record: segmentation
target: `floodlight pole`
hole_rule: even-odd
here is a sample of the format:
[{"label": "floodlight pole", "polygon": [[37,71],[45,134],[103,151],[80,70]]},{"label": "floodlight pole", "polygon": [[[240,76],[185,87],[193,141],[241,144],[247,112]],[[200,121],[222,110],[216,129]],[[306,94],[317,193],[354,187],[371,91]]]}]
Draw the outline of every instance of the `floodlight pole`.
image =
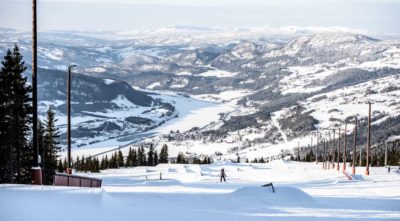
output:
[{"label": "floodlight pole", "polygon": [[320,141],[318,136],[320,135],[318,133],[317,135],[316,148],[315,159],[316,157],[315,162],[317,165],[318,163],[318,157],[319,153],[318,155],[319,148],[320,142],[319,144]]},{"label": "floodlight pole", "polygon": [[341,139],[341,129],[339,126],[338,137],[338,145],[337,160],[337,171],[339,171],[340,167],[340,155]]},{"label": "floodlight pole", "polygon": [[33,107],[32,116],[32,120],[33,126],[32,130],[33,148],[33,166],[31,171],[32,173],[32,178],[31,180],[33,185],[42,185],[42,171],[39,164],[39,153],[38,149],[37,130],[38,123],[37,104],[37,20],[36,22],[37,16],[37,7],[36,0],[33,0],[32,3],[32,109]]},{"label": "floodlight pole", "polygon": [[356,151],[357,139],[356,140],[357,136],[357,126],[358,122],[357,121],[357,117],[355,116],[354,115],[355,121],[353,132],[353,157],[352,170],[352,174],[355,175],[355,167],[357,155]]},{"label": "floodlight pole", "polygon": [[369,166],[369,156],[370,146],[371,130],[371,102],[367,103],[369,104],[368,121],[368,137],[367,142],[366,159],[366,168],[365,175],[370,175]]},{"label": "floodlight pole", "polygon": [[346,140],[347,136],[347,121],[345,121],[345,125],[344,138],[343,137],[344,141],[344,145],[343,160],[343,171],[346,171],[347,157],[347,144]]},{"label": "floodlight pole", "polygon": [[322,167],[325,171],[325,140],[322,141],[323,146],[321,147],[323,147],[322,150]]},{"label": "floodlight pole", "polygon": [[76,66],[77,65],[69,65],[68,67],[67,86],[67,137],[68,157],[68,167],[66,171],[68,174],[72,174],[72,170],[71,151],[71,74],[72,68]]},{"label": "floodlight pole", "polygon": [[384,158],[385,161],[384,163],[386,168],[388,165],[387,161],[388,163],[388,143],[386,143],[385,146],[385,160]]},{"label": "floodlight pole", "polygon": [[337,130],[333,129],[333,144],[330,149],[330,153],[329,164],[328,169],[331,169],[330,166],[331,165],[332,165],[332,169],[334,169],[335,168],[334,157],[334,150],[336,143],[336,131]]}]

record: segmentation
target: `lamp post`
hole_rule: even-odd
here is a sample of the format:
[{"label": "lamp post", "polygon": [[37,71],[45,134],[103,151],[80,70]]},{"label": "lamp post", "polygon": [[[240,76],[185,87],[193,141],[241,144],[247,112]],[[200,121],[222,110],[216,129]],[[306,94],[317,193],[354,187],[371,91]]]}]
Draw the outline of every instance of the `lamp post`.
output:
[{"label": "lamp post", "polygon": [[324,145],[323,160],[323,167],[325,171],[327,168],[327,155],[328,141],[326,140],[324,140]]},{"label": "lamp post", "polygon": [[328,165],[330,164],[328,154],[329,156],[329,143],[331,140],[331,131],[329,130],[327,131],[325,131],[325,135],[329,138],[326,139],[326,137],[323,142],[323,169],[328,169]]},{"label": "lamp post", "polygon": [[315,157],[316,159],[315,158],[315,163],[318,164],[318,154],[319,156],[318,152],[319,150],[320,140],[319,133],[317,133],[316,149]]},{"label": "lamp post", "polygon": [[71,74],[72,68],[76,66],[77,65],[69,65],[68,67],[67,86],[67,136],[68,156],[68,167],[66,171],[68,174],[72,174],[72,170],[71,151]]},{"label": "lamp post", "polygon": [[340,167],[340,155],[341,139],[341,129],[339,126],[338,137],[338,145],[337,160],[337,171],[339,171]]},{"label": "lamp post", "polygon": [[322,159],[322,167],[325,171],[325,146],[326,148],[325,138],[322,142],[323,144]]},{"label": "lamp post", "polygon": [[387,161],[388,163],[388,143],[385,143],[385,153],[384,164],[386,168],[388,165]]},{"label": "lamp post", "polygon": [[33,142],[33,162],[34,164],[32,168],[32,184],[37,185],[42,185],[42,171],[39,165],[39,156],[37,134],[37,118],[38,120],[37,111],[37,54],[37,20],[36,22],[37,14],[36,16],[37,7],[36,0],[33,0],[32,3],[32,106],[33,110],[32,113],[33,117],[32,121],[33,125],[32,132],[33,132],[32,136]]},{"label": "lamp post", "polygon": [[354,116],[355,120],[353,135],[354,136],[353,139],[353,157],[352,170],[352,174],[355,175],[355,167],[357,154],[356,151],[357,139],[356,141],[357,133],[357,127],[358,121],[357,123],[357,118],[358,117]]},{"label": "lamp post", "polygon": [[347,144],[346,140],[347,136],[347,121],[345,121],[344,137],[343,140],[344,138],[344,144],[343,159],[343,171],[346,171],[347,155]]},{"label": "lamp post", "polygon": [[370,146],[371,130],[371,102],[367,103],[369,104],[368,121],[368,136],[367,141],[366,158],[366,168],[365,175],[369,175],[370,174],[369,169],[369,156]]},{"label": "lamp post", "polygon": [[312,139],[315,134],[316,136],[316,142],[315,157],[315,163],[318,164],[318,146],[320,141],[319,140],[319,135],[318,131],[315,131],[311,133],[311,149],[313,145],[313,139]]},{"label": "lamp post", "polygon": [[333,151],[335,147],[336,142],[335,138],[336,140],[336,131],[337,130],[333,129],[333,145],[331,145],[330,149],[329,147],[330,151],[330,157],[328,161],[329,161],[328,165],[328,169],[332,169],[330,167],[332,164],[332,168],[333,170],[335,166],[334,159]]}]

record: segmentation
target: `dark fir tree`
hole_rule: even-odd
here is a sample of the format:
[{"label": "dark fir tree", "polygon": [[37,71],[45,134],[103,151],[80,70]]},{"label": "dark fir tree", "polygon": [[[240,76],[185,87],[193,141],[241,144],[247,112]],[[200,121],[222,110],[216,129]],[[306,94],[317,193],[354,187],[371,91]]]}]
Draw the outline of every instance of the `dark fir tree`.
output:
[{"label": "dark fir tree", "polygon": [[107,154],[104,159],[104,168],[102,169],[106,169],[110,168],[110,163],[108,159],[108,158]]},{"label": "dark fir tree", "polygon": [[62,173],[64,171],[63,164],[61,159],[58,160],[57,168],[57,172]]},{"label": "dark fir tree", "polygon": [[179,152],[177,158],[176,163],[181,164],[187,163],[186,162],[185,157],[183,153],[181,152]]},{"label": "dark fir tree", "polygon": [[164,144],[161,149],[160,152],[159,159],[159,163],[168,163],[168,146],[165,144]]},{"label": "dark fir tree", "polygon": [[75,169],[78,171],[81,171],[81,164],[79,156],[78,155],[74,164],[75,165]]},{"label": "dark fir tree", "polygon": [[149,166],[153,166],[154,164],[154,149],[153,144],[150,144],[149,150],[147,154],[148,155],[147,160],[147,165]]},{"label": "dark fir tree", "polygon": [[159,159],[157,151],[155,149],[154,154],[154,158],[153,159],[154,161],[154,165],[157,165],[159,163]]},{"label": "dark fir tree", "polygon": [[127,167],[132,167],[133,165],[133,154],[132,149],[130,146],[128,153],[128,154],[125,165]]},{"label": "dark fir tree", "polygon": [[63,164],[64,172],[65,170],[68,166],[66,158],[65,157],[63,161]]},{"label": "dark fir tree", "polygon": [[139,162],[138,164],[137,152],[134,148],[132,151],[132,166],[138,166]]},{"label": "dark fir tree", "polygon": [[32,119],[32,111],[30,94],[32,89],[27,83],[27,78],[21,75],[26,69],[22,56],[19,51],[19,48],[15,45],[14,49],[7,51],[3,61],[1,61],[2,65],[0,72],[0,183],[10,182],[29,183],[31,179],[32,155],[32,146],[28,139],[30,136],[30,130]]},{"label": "dark fir tree", "polygon": [[117,167],[123,167],[124,165],[124,160],[123,155],[121,151],[121,150],[118,151],[117,160],[117,165],[118,163]]},{"label": "dark fir tree", "polygon": [[84,155],[83,154],[82,158],[79,163],[78,170],[81,171],[85,171],[87,170],[86,165],[86,160]]},{"label": "dark fir tree", "polygon": [[142,145],[139,149],[138,147],[138,164],[141,166],[145,166],[146,164],[146,158],[144,148]]},{"label": "dark fir tree", "polygon": [[107,169],[106,166],[105,157],[103,156],[100,163],[100,169],[102,170]]},{"label": "dark fir tree", "polygon": [[117,152],[113,153],[111,157],[110,162],[109,168],[116,168],[118,167],[117,158],[117,153],[115,153]]},{"label": "dark fir tree", "polygon": [[44,145],[44,150],[42,160],[43,158],[43,184],[53,184],[53,176],[57,168],[57,162],[58,154],[61,149],[58,141],[59,135],[59,131],[55,124],[57,120],[55,118],[55,114],[50,106],[47,112],[47,117],[45,121]]}]

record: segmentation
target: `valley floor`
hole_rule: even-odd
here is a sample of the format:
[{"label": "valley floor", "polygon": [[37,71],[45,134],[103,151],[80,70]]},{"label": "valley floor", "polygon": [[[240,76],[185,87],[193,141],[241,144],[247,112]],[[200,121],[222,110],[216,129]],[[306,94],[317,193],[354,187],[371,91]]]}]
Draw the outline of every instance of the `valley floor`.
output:
[{"label": "valley floor", "polygon": [[[37,186],[5,184],[0,186],[0,220],[8,221],[33,220],[143,220],[400,220],[400,172],[394,168],[390,174],[386,168],[371,168],[371,176],[355,175],[351,181],[344,173],[335,170],[323,171],[322,164],[293,162],[277,160],[266,164],[236,164],[228,162],[218,162],[208,165],[161,164],[155,167],[142,167],[106,170],[98,174],[79,174],[103,179],[103,187],[98,189],[71,187]],[[219,170],[225,168],[227,176],[227,183],[219,183]],[[273,181],[276,193],[269,187],[259,187]],[[356,168],[359,174],[364,174],[364,168]],[[159,180],[161,174],[163,179]]]}]

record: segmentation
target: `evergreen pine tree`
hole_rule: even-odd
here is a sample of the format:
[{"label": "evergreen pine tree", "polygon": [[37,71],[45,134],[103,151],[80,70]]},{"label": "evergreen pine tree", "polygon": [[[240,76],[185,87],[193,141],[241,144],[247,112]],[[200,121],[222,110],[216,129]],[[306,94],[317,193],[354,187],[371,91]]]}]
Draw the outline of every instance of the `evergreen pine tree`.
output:
[{"label": "evergreen pine tree", "polygon": [[139,163],[138,162],[137,153],[135,149],[133,149],[132,152],[132,166],[136,166],[134,167],[138,166]]},{"label": "evergreen pine tree", "polygon": [[26,69],[24,62],[16,44],[13,50],[8,50],[4,58],[0,72],[0,183],[9,182],[28,183],[32,180],[30,172],[33,164],[32,159],[33,150],[31,144],[28,139],[30,135],[30,129],[32,121],[32,110],[30,93],[32,89],[27,84],[27,78],[21,75]]},{"label": "evergreen pine tree", "polygon": [[156,150],[154,152],[154,160],[153,158],[154,162],[154,165],[157,165],[159,163],[158,154]]},{"label": "evergreen pine tree", "polygon": [[81,159],[79,167],[80,171],[85,171],[86,172],[87,171],[86,162],[87,158],[86,160],[83,154],[82,156],[82,159]]},{"label": "evergreen pine tree", "polygon": [[108,159],[108,158],[107,154],[104,159],[104,165],[103,169],[109,169],[110,167],[110,163]]},{"label": "evergreen pine tree", "polygon": [[84,166],[85,170],[83,171],[87,172],[92,170],[91,165],[91,161],[93,160],[89,157],[85,159],[85,163]]},{"label": "evergreen pine tree", "polygon": [[93,171],[92,172],[98,173],[100,170],[100,164],[98,158],[96,158],[98,157],[94,158],[93,167]]},{"label": "evergreen pine tree", "polygon": [[150,144],[149,150],[147,154],[148,154],[147,161],[147,165],[149,166],[153,166],[154,164],[154,149],[153,144]]},{"label": "evergreen pine tree", "polygon": [[59,159],[57,165],[57,172],[62,173],[64,171],[63,164],[61,159]]},{"label": "evergreen pine tree", "polygon": [[58,129],[55,125],[56,120],[55,118],[55,114],[50,106],[47,112],[47,118],[45,121],[44,147],[43,158],[43,183],[50,185],[53,183],[53,176],[57,168],[57,161],[58,155],[57,155],[61,148],[57,140],[59,137],[59,133]]},{"label": "evergreen pine tree", "polygon": [[118,167],[117,158],[117,154],[115,151],[112,155],[110,162],[110,168],[116,168]]},{"label": "evergreen pine tree", "polygon": [[165,144],[164,144],[161,149],[159,157],[159,163],[168,163],[168,146]]},{"label": "evergreen pine tree", "polygon": [[138,150],[138,158],[139,164],[140,166],[144,166],[148,164],[146,164],[147,161],[144,148],[142,145]]},{"label": "evergreen pine tree", "polygon": [[63,164],[64,172],[65,170],[68,166],[66,159],[65,157],[63,161]]},{"label": "evergreen pine tree", "polygon": [[137,154],[138,164],[140,166],[144,165],[142,164],[144,155],[143,156],[142,147],[139,147],[137,151]]},{"label": "evergreen pine tree", "polygon": [[75,168],[77,171],[81,171],[82,167],[81,169],[81,164],[79,156],[77,156],[75,163]]},{"label": "evergreen pine tree", "polygon": [[132,167],[133,165],[133,156],[132,149],[130,146],[129,150],[125,165],[127,167]]},{"label": "evergreen pine tree", "polygon": [[103,156],[100,163],[100,170],[104,170],[105,168],[105,157]]},{"label": "evergreen pine tree", "polygon": [[187,163],[186,162],[185,157],[183,153],[181,152],[178,153],[178,154],[176,163],[181,164]]},{"label": "evergreen pine tree", "polygon": [[123,155],[121,151],[121,150],[118,151],[117,160],[117,165],[118,163],[117,167],[120,168],[118,167],[123,167],[124,165],[124,160]]}]

